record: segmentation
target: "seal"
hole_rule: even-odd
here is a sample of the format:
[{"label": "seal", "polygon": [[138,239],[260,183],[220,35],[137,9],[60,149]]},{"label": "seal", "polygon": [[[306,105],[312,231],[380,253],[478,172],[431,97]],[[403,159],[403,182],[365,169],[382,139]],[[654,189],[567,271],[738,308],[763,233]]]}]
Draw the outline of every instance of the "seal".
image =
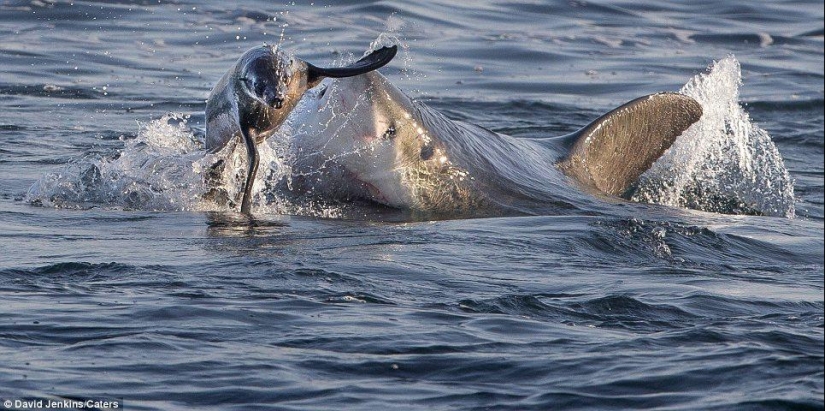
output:
[{"label": "seal", "polygon": [[[280,185],[295,194],[347,201],[363,200],[392,207],[429,212],[467,215],[513,211],[532,214],[538,209],[574,207],[581,196],[570,192],[571,185],[602,196],[630,199],[638,179],[688,127],[702,116],[702,106],[690,97],[675,93],[658,93],[633,100],[605,114],[577,132],[564,136],[541,139],[518,139],[465,122],[453,120],[422,103],[411,99],[376,70],[366,70],[355,76],[331,76],[315,83],[304,82],[287,94],[276,122],[246,105],[248,100],[236,99],[238,108],[207,107],[207,120],[229,113],[246,113],[248,120],[222,120],[228,126],[251,130],[247,142],[261,140],[255,136],[282,122],[289,107],[290,145],[294,159],[289,184]],[[213,137],[219,142],[226,142],[223,131]],[[248,200],[251,181],[248,179],[244,198]],[[272,71],[262,71],[259,76],[273,76]],[[369,63],[359,63],[372,69],[379,65]]]},{"label": "seal", "polygon": [[252,184],[258,167],[259,159],[256,145],[261,143],[281,125],[307,90],[315,86],[325,78],[341,78],[363,74],[383,66],[393,59],[397,51],[397,46],[381,48],[348,66],[339,68],[321,68],[286,54],[276,46],[263,45],[246,51],[212,89],[206,104],[206,128],[205,147],[210,152],[218,152],[233,139],[240,138],[246,146],[248,157],[248,168],[241,208],[242,213],[249,214]]}]

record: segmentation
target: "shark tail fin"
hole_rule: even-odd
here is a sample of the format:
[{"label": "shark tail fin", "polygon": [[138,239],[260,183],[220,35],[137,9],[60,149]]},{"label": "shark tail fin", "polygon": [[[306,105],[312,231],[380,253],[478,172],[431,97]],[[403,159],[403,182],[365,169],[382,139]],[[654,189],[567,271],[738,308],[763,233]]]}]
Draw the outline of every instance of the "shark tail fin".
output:
[{"label": "shark tail fin", "polygon": [[593,188],[605,194],[627,198],[632,194],[637,180],[672,144],[684,131],[702,117],[702,106],[692,98],[678,93],[657,93],[633,100],[607,113],[577,132],[564,137],[570,150],[567,156],[563,158],[559,165],[564,172],[584,186]]}]

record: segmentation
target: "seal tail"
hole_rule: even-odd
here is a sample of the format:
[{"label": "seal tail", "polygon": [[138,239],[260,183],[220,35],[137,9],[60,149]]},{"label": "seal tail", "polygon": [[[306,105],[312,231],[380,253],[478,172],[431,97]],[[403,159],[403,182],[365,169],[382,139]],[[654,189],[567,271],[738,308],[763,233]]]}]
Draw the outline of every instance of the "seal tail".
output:
[{"label": "seal tail", "polygon": [[703,111],[701,105],[690,97],[675,93],[658,93],[635,99],[607,113],[577,132],[560,138],[569,149],[567,156],[561,160],[559,166],[568,175],[583,185],[607,194],[628,199],[632,195],[637,180],[672,144],[688,127],[700,119]]}]

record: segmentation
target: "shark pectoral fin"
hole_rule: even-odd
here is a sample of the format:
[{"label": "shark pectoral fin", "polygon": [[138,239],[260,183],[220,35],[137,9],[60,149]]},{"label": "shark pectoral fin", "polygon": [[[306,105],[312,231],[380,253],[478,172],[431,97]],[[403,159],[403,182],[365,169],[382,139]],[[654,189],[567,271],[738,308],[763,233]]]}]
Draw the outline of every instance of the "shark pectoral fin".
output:
[{"label": "shark pectoral fin", "polygon": [[566,174],[585,186],[594,188],[603,193],[629,199],[637,180],[672,144],[687,128],[700,119],[703,111],[701,105],[690,97],[675,93],[658,93],[636,99],[617,108],[597,119],[581,130],[563,138],[569,141],[570,152],[558,165]]}]

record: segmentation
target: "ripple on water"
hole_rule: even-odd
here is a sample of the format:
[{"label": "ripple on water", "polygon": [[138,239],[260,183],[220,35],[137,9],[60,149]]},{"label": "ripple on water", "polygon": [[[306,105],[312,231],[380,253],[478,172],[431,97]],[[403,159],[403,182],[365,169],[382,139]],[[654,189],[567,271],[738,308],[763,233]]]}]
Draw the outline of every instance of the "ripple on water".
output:
[{"label": "ripple on water", "polygon": [[[0,0],[0,267],[0,395],[4,397],[123,397],[127,409],[607,409],[823,409],[822,217],[823,213],[822,2],[472,2],[339,2],[281,5],[270,2],[66,2]],[[243,51],[262,42],[283,44],[308,61],[334,65],[353,60],[384,30],[406,47],[383,72],[404,90],[450,116],[522,138],[543,138],[571,133],[613,107],[644,94],[677,89],[713,59],[723,58],[683,90],[702,99],[709,116],[694,134],[696,146],[673,147],[676,161],[655,177],[669,183],[650,187],[662,202],[683,207],[692,196],[715,194],[716,210],[784,215],[792,209],[797,219],[723,215],[648,204],[602,203],[564,215],[415,222],[409,215],[315,206],[306,210],[271,207],[277,213],[242,219],[230,205],[203,204],[202,176],[218,159],[202,155],[203,105],[210,88]],[[795,207],[789,207],[780,163],[761,129],[769,134],[793,181]],[[264,147],[269,172],[279,170],[277,147]],[[241,170],[243,148],[219,156]],[[227,198],[235,196],[240,180],[227,170]],[[744,87],[738,88],[739,74],[728,53],[741,60]],[[765,200],[738,195],[750,187]],[[714,205],[693,201],[689,206],[712,210]],[[266,183],[255,184],[265,203]],[[721,177],[731,189],[711,184]],[[768,182],[780,196],[768,197]],[[725,164],[720,153],[734,153]]]}]

